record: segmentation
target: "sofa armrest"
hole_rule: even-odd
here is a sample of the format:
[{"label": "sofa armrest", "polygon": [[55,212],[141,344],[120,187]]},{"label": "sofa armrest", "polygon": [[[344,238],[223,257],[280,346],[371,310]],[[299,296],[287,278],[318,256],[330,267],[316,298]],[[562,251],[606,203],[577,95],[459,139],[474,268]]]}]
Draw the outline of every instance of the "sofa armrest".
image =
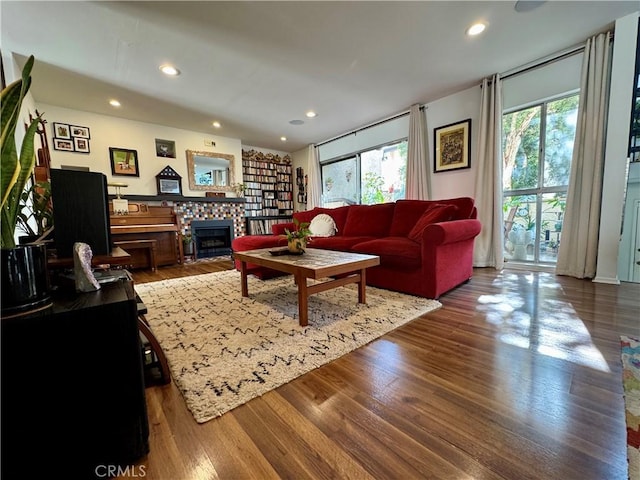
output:
[{"label": "sofa armrest", "polygon": [[284,235],[286,234],[285,229],[289,229],[290,231],[295,230],[295,224],[292,222],[286,222],[288,223],[283,223],[273,224],[271,228],[274,235]]},{"label": "sofa armrest", "polygon": [[481,232],[481,222],[475,219],[465,219],[463,220],[457,220],[435,223],[427,226],[424,230],[422,240],[423,245],[440,245],[458,242],[475,238]]}]

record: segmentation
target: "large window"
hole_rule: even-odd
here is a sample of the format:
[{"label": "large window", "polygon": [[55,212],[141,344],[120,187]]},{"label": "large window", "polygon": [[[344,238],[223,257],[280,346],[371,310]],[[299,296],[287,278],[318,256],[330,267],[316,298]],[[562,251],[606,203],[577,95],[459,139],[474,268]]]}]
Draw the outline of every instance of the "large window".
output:
[{"label": "large window", "polygon": [[508,113],[503,115],[503,204],[505,228],[504,246],[506,261],[534,263],[555,263],[561,235],[575,134],[579,95],[571,95]]},{"label": "large window", "polygon": [[322,183],[322,202],[324,207],[334,207],[351,204],[372,204],[389,202],[405,198],[407,151],[407,140],[364,151],[342,158],[330,160],[322,163],[321,167]]}]

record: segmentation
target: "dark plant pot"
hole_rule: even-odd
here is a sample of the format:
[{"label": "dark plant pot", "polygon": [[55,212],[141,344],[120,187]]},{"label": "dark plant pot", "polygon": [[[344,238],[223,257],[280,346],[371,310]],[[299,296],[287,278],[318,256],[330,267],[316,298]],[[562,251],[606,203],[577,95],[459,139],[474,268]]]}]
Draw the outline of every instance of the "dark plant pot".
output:
[{"label": "dark plant pot", "polygon": [[29,245],[20,245],[10,249],[1,249],[2,255],[1,311],[3,317],[27,312],[45,307],[51,304],[47,259],[46,244],[41,243]]}]

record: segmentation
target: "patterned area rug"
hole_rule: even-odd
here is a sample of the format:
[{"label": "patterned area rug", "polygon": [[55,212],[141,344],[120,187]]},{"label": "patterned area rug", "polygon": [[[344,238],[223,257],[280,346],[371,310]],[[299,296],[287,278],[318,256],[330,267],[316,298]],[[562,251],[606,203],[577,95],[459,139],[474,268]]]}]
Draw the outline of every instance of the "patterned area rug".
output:
[{"label": "patterned area rug", "polygon": [[636,338],[621,336],[621,355],[623,367],[623,382],[625,405],[625,413],[627,429],[627,444],[629,468],[629,479],[636,480],[640,479],[640,340]]},{"label": "patterned area rug", "polygon": [[367,305],[358,304],[355,284],[312,295],[309,299],[309,326],[300,328],[298,321],[297,291],[290,276],[263,281],[249,276],[249,299],[240,295],[240,274],[234,270],[136,285],[136,290],[148,309],[147,319],[166,355],[173,377],[196,421],[202,423],[212,419],[305,373],[321,366],[440,306],[438,301],[367,287]]}]

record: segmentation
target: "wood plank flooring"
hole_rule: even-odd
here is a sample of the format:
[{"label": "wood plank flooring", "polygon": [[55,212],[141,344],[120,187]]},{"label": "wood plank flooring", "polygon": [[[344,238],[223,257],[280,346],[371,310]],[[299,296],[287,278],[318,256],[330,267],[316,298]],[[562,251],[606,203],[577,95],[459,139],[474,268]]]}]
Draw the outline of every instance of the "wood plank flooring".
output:
[{"label": "wood plank flooring", "polygon": [[[174,384],[146,388],[150,429],[150,452],[128,474],[144,472],[146,480],[273,479],[510,479],[627,480],[626,437],[621,380],[619,334],[640,335],[640,284],[605,285],[552,274],[510,270],[476,269],[472,280],[440,298],[443,308],[425,315],[355,351],[205,424],[196,424]],[[133,272],[136,283],[230,269],[232,262],[220,260],[214,262],[159,268],[157,272]]]}]

